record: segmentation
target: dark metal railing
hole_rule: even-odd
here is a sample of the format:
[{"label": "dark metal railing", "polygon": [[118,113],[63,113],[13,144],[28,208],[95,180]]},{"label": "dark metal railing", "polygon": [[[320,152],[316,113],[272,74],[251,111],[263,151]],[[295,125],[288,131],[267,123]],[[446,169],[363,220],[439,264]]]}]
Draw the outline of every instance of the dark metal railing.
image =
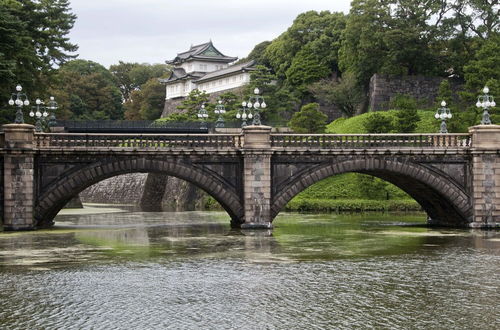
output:
[{"label": "dark metal railing", "polygon": [[40,148],[114,148],[124,149],[128,148],[141,149],[174,149],[178,148],[197,149],[201,148],[206,149],[228,149],[240,148],[242,144],[242,137],[238,134],[134,134],[115,134],[73,133],[69,134],[63,133],[37,133],[35,136],[35,147]]},{"label": "dark metal railing", "polygon": [[384,147],[382,148],[466,148],[471,146],[471,134],[271,134],[271,146],[277,148],[299,148],[332,149],[356,149],[360,148],[365,149]]},{"label": "dark metal railing", "polygon": [[[66,120],[58,120],[55,126],[59,127],[63,127],[65,132],[72,133],[174,133],[195,134],[208,133],[215,128],[215,122],[206,123],[207,128],[201,128],[201,123],[196,121],[190,122],[151,121],[104,120],[92,121]],[[275,127],[286,127],[288,122],[282,121],[264,121],[263,124]],[[241,128],[241,121],[225,121],[225,128]]]},{"label": "dark metal railing", "polygon": [[193,134],[208,133],[208,128],[200,128],[200,123],[196,122],[179,122],[157,121],[138,121],[116,120],[85,121],[71,120],[58,120],[55,126],[60,127],[64,127],[65,132],[74,133],[157,133],[176,133]]}]

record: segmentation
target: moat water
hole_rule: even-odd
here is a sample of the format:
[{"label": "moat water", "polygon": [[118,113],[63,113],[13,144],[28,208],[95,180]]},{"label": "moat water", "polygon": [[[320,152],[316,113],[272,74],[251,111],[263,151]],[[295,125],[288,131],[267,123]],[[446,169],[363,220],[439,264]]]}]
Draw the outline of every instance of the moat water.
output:
[{"label": "moat water", "polygon": [[500,329],[500,233],[495,231],[423,228],[425,215],[395,215],[379,214],[345,215],[326,214],[310,215],[282,213],[275,221],[274,231],[231,231],[228,215],[221,212],[146,213],[127,212],[110,206],[98,209],[68,210],[57,216],[55,229],[34,232],[0,233],[0,329],[354,329]]}]

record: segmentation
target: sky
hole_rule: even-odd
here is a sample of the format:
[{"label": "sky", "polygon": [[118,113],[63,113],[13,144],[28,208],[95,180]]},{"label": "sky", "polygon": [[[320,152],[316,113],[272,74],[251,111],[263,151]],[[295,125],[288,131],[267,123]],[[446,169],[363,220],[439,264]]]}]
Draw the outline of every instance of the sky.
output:
[{"label": "sky", "polygon": [[162,63],[175,57],[177,53],[188,50],[192,44],[196,45],[211,40],[219,51],[228,56],[246,57],[256,44],[266,40],[273,40],[288,28],[298,14],[311,10],[327,10],[348,13],[350,0],[238,0],[93,0],[70,0],[72,11],[78,17],[69,35],[71,41],[79,46],[78,58],[95,61],[107,67],[120,61],[146,63]]}]

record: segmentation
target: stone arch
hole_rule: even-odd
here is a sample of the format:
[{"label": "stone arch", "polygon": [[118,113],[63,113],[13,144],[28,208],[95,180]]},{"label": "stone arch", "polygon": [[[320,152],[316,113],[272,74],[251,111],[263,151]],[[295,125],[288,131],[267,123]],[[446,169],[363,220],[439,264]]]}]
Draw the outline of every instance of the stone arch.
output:
[{"label": "stone arch", "polygon": [[372,175],[378,177],[395,185],[402,189],[418,202],[427,213],[430,218],[438,224],[450,226],[462,226],[472,221],[473,212],[468,194],[452,180],[437,172],[416,163],[376,158],[362,158],[355,160],[349,160],[317,166],[290,181],[272,200],[271,215],[273,220],[283,207],[296,195],[313,184],[331,176],[349,172],[354,172]]},{"label": "stone arch", "polygon": [[35,226],[39,228],[53,226],[53,219],[69,200],[88,187],[100,181],[117,175],[136,172],[149,173],[162,173],[182,179],[195,185],[216,199],[230,216],[232,225],[239,225],[243,220],[244,211],[241,199],[234,189],[226,185],[217,177],[198,168],[173,160],[165,160],[142,158],[132,158],[121,160],[117,159],[107,162],[96,162],[88,165],[60,178],[49,186],[39,197],[35,210]]}]

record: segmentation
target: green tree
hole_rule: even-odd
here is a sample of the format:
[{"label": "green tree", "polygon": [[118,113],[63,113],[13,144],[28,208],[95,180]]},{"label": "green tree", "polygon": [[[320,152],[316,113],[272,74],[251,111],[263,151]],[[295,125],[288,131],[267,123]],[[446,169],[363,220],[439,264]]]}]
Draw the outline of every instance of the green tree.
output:
[{"label": "green tree", "polygon": [[195,89],[189,93],[189,95],[182,101],[181,105],[177,106],[177,109],[181,110],[181,114],[171,114],[163,120],[172,120],[175,118],[176,121],[189,121],[196,120],[198,112],[203,104],[208,105],[209,100],[209,96],[206,92]]},{"label": "green tree", "polygon": [[311,85],[309,89],[316,98],[317,99],[325,104],[334,106],[340,110],[345,117],[353,117],[362,105],[364,98],[354,75],[350,72],[344,73],[340,79],[333,78],[320,80],[320,81]]},{"label": "green tree", "polygon": [[365,129],[368,133],[372,133],[376,134],[381,133],[389,133],[394,129],[393,124],[391,118],[381,113],[374,112],[369,115],[369,119],[364,123]]},{"label": "green tree", "polygon": [[290,119],[289,125],[294,132],[299,133],[324,133],[326,128],[327,120],[327,116],[319,110],[319,103],[309,103],[311,104],[304,105],[299,112],[294,113],[291,120]]},{"label": "green tree", "polygon": [[55,72],[55,68],[75,56],[68,54],[77,50],[77,46],[69,42],[67,35],[73,26],[76,16],[70,12],[68,0],[48,0],[40,1],[18,0],[0,0],[0,92],[1,106],[8,99],[16,84],[20,83],[31,99],[38,97],[45,97],[47,88],[51,82]]},{"label": "green tree", "polygon": [[[477,96],[482,93],[482,89],[486,85],[490,88],[490,94],[497,96],[500,95],[500,36],[496,35],[491,37],[484,42],[472,61],[464,68],[465,74],[465,90],[461,93],[461,97],[466,104],[470,105],[467,112],[469,114],[473,113],[474,116],[464,114],[463,120],[470,126],[474,125],[479,123],[481,118],[482,110],[475,107]],[[490,112],[495,115],[495,108]]]},{"label": "green tree", "polygon": [[52,92],[59,104],[60,109],[64,109],[57,117],[64,119],[123,119],[123,111],[121,95],[113,77],[109,71],[101,65],[92,61],[80,60],[75,60],[67,63],[60,68],[56,77],[57,83]]},{"label": "green tree", "polygon": [[165,87],[159,82],[157,78],[152,78],[140,87],[142,89],[133,90],[130,95],[129,100],[125,102],[124,106],[125,110],[125,119],[130,120],[155,120],[160,118],[164,107],[165,99]]}]

